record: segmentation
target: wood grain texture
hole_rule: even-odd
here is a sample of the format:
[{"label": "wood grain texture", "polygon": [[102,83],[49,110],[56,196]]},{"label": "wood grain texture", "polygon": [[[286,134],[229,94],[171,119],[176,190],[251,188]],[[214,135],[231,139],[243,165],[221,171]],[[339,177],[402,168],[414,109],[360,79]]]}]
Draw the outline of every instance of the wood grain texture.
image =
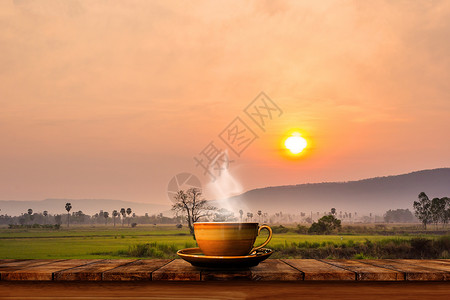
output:
[{"label": "wood grain texture", "polygon": [[29,267],[38,266],[47,264],[59,261],[64,261],[62,260],[57,260],[42,259],[38,260],[26,260],[16,261],[4,263],[0,265],[0,280],[3,280],[3,276],[4,274],[20,270],[25,269]]},{"label": "wood grain texture", "polygon": [[326,281],[330,280],[351,281],[356,281],[356,273],[348,270],[313,259],[283,259],[283,261],[303,273],[305,281]]},{"label": "wood grain texture", "polygon": [[415,265],[419,265],[424,267],[450,272],[450,266],[448,263],[438,260],[430,260],[410,259],[398,259],[390,261],[397,261],[403,263]]},{"label": "wood grain texture", "polygon": [[357,280],[362,281],[394,281],[405,280],[404,273],[399,272],[394,270],[376,266],[365,264],[359,261],[354,260],[334,259],[325,259],[320,261],[342,268],[346,269],[353,272],[356,272],[357,276]]},{"label": "wood grain texture", "polygon": [[90,281],[98,281],[102,280],[102,276],[103,272],[104,272],[133,262],[137,260],[130,260],[121,259],[117,260],[104,260],[94,263],[73,268],[68,270],[60,271],[54,273],[54,280],[67,281],[77,280]]},{"label": "wood grain texture", "polygon": [[32,282],[6,281],[0,284],[0,299],[10,300],[25,299],[79,299],[126,300],[149,299],[215,299],[219,300],[260,299],[320,299],[352,299],[377,300],[381,299],[390,300],[404,300],[429,299],[442,300],[447,299],[450,292],[450,285],[446,282],[417,281],[377,282],[337,281],[271,282],[238,281],[220,282],[215,281],[203,282],[133,281],[110,282],[106,281],[94,282],[62,282],[54,281]]},{"label": "wood grain texture", "polygon": [[152,280],[155,281],[167,280],[186,281],[200,281],[200,269],[193,266],[189,263],[181,259],[176,259],[157,270],[152,273]]},{"label": "wood grain texture", "polygon": [[446,281],[450,279],[450,273],[445,271],[430,268],[420,265],[415,265],[397,261],[393,260],[379,259],[381,260],[364,260],[361,262],[368,264],[376,266],[390,269],[398,271],[404,273],[406,280],[415,281]]},{"label": "wood grain texture", "polygon": [[2,280],[18,280],[27,281],[34,280],[45,281],[49,281],[53,280],[53,275],[55,272],[77,267],[85,265],[96,262],[102,260],[86,260],[74,259],[72,260],[56,261],[46,264],[28,267],[13,271],[7,272],[2,272]]},{"label": "wood grain texture", "polygon": [[17,261],[21,261],[23,260],[15,259],[0,259],[0,265],[6,263],[14,262]]},{"label": "wood grain texture", "polygon": [[303,274],[298,270],[278,259],[270,259],[262,262],[258,265],[254,267],[250,268],[252,273],[252,280],[271,281],[296,281],[303,280]]},{"label": "wood grain texture", "polygon": [[147,260],[139,260],[123,266],[118,267],[103,273],[103,280],[108,281],[121,281],[152,280],[152,274],[155,270],[159,269],[173,260],[167,259],[149,259]]},{"label": "wood grain texture", "polygon": [[120,260],[13,260],[3,261],[0,265],[0,282],[17,281],[73,281],[152,281],[281,281],[356,281],[449,281],[450,275],[450,263],[446,260],[411,260],[407,259],[393,260],[389,259],[381,260],[325,260],[303,259],[269,259],[262,262],[257,266],[243,269],[212,269],[198,268],[181,259],[172,260],[156,259],[143,260],[127,259]]},{"label": "wood grain texture", "polygon": [[252,273],[249,268],[239,269],[210,269],[200,268],[201,272],[200,277],[202,281],[248,281],[252,280]]}]

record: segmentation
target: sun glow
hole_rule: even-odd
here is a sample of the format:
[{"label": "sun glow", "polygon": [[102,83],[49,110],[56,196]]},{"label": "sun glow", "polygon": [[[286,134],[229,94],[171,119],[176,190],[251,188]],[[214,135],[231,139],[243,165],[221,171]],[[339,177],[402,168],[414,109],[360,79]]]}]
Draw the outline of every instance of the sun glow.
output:
[{"label": "sun glow", "polygon": [[298,154],[302,152],[307,145],[307,141],[297,132],[294,132],[291,136],[286,139],[284,144],[287,149],[289,149],[292,154]]}]

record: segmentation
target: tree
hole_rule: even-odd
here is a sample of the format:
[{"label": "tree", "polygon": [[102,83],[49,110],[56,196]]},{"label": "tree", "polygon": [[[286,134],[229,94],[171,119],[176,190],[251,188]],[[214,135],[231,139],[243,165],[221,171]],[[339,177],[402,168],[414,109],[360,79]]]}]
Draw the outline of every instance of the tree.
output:
[{"label": "tree", "polygon": [[70,224],[70,211],[72,207],[71,203],[66,203],[65,208],[68,213],[68,228]]},{"label": "tree", "polygon": [[172,207],[173,211],[184,213],[186,216],[190,232],[195,240],[195,236],[193,224],[203,217],[210,216],[217,208],[213,206],[209,205],[208,201],[203,199],[202,196],[201,190],[197,188],[189,188],[186,192],[182,190],[178,191],[174,197],[175,203]]},{"label": "tree", "polygon": [[239,210],[240,218],[241,223],[242,222],[243,212],[243,210],[241,209]]},{"label": "tree", "polygon": [[104,211],[106,212],[103,213],[103,217],[105,218],[105,225],[107,225],[107,220],[109,216],[109,212]]},{"label": "tree", "polygon": [[127,221],[128,219],[128,226],[130,226],[130,215],[132,212],[131,208],[127,208],[126,212],[128,216]]},{"label": "tree", "polygon": [[[30,221],[34,220],[33,219],[33,210],[31,209],[29,209],[28,208],[27,213],[29,216]],[[30,223],[32,223],[31,221]]]},{"label": "tree", "polygon": [[116,224],[115,220],[118,215],[118,211],[117,210],[113,210],[112,214],[113,218],[114,226],[114,228]]},{"label": "tree", "polygon": [[122,228],[124,224],[124,220],[126,212],[125,208],[121,208],[120,213],[122,216]]},{"label": "tree", "polygon": [[450,219],[450,198],[446,197],[443,198],[445,202],[445,206],[444,221],[443,219],[444,226],[446,226]]},{"label": "tree", "polygon": [[43,211],[43,214],[45,218],[44,221],[45,219],[45,224],[47,224],[48,218],[48,211],[44,210],[46,211]]},{"label": "tree", "polygon": [[261,219],[262,211],[260,210],[259,209],[257,213],[259,217],[259,223],[261,223]]},{"label": "tree", "polygon": [[[408,210],[410,209],[397,209],[395,210],[388,210],[384,215],[384,219],[386,223],[407,223],[414,222],[415,218],[411,211]],[[370,218],[372,215],[372,213],[370,213]]]},{"label": "tree", "polygon": [[438,223],[442,222],[444,225],[445,215],[446,214],[445,209],[446,204],[445,202],[445,198],[433,198],[431,201],[430,211],[431,213],[431,219],[437,229]]},{"label": "tree", "polygon": [[334,216],[336,213],[336,208],[331,208],[331,214]]},{"label": "tree", "polygon": [[415,212],[416,217],[421,221],[425,229],[426,229],[427,224],[428,224],[432,221],[431,216],[431,202],[428,197],[424,192],[421,192],[418,196],[419,201],[414,201],[413,205]]},{"label": "tree", "polygon": [[338,229],[341,228],[341,220],[338,220],[335,216],[331,215],[326,215],[319,219],[318,222],[314,222],[311,226],[308,231],[309,233],[326,234]]}]

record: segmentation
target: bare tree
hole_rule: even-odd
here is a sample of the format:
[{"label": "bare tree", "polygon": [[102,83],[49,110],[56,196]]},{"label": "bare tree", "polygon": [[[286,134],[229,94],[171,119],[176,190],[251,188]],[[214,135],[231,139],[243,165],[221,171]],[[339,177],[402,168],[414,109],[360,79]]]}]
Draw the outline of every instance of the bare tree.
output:
[{"label": "bare tree", "polygon": [[202,196],[201,190],[197,188],[190,188],[185,192],[182,190],[178,191],[174,198],[176,202],[172,207],[172,211],[180,212],[185,214],[187,219],[190,232],[195,240],[194,228],[193,224],[203,217],[210,216],[214,210],[218,209],[217,208],[208,204],[208,201],[203,199]]},{"label": "bare tree", "polygon": [[70,211],[72,207],[71,203],[66,203],[65,208],[68,213],[68,228],[70,224]]}]

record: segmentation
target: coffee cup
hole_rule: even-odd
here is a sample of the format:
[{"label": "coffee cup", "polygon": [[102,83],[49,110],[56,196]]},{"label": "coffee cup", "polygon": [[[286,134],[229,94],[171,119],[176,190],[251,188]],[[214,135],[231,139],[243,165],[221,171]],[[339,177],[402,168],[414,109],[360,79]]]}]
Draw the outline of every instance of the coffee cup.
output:
[{"label": "coffee cup", "polygon": [[[266,225],[260,225],[257,223],[243,223],[221,222],[198,222],[194,224],[194,231],[197,243],[203,254],[207,256],[243,256],[248,255],[268,244],[272,237],[272,231],[270,227]],[[255,240],[263,228],[269,231],[269,235],[264,243],[256,247],[254,247]]]}]

